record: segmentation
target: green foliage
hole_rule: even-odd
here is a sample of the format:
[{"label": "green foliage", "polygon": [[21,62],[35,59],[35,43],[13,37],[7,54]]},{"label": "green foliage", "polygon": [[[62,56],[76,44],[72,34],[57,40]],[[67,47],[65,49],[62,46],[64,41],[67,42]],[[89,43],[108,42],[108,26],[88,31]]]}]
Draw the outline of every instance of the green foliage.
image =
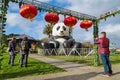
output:
[{"label": "green foliage", "polygon": [[13,2],[15,2],[15,0],[10,0]]},{"label": "green foliage", "polygon": [[6,44],[2,44],[0,47],[0,70],[1,68],[1,63],[3,59],[3,55],[2,52],[3,54],[6,50],[5,45],[6,47]]},{"label": "green foliage", "polygon": [[52,24],[48,24],[46,25],[45,26],[45,27],[43,31],[44,34],[48,35],[48,37],[52,37],[51,36],[53,25]]},{"label": "green foliage", "polygon": [[6,44],[3,43],[0,47],[0,54],[1,56],[3,52],[4,53],[6,50]]},{"label": "green foliage", "polygon": [[12,33],[6,36],[9,38],[13,38],[11,37],[19,36],[19,34],[14,34]]},{"label": "green foliage", "polygon": [[94,45],[94,66],[99,66],[100,65],[100,61],[98,53],[98,49],[97,45]]},{"label": "green foliage", "polygon": [[13,2],[18,3],[18,0],[10,0]]},{"label": "green foliage", "polygon": [[[94,66],[98,66],[100,63],[99,56],[97,51],[98,49],[97,45],[94,45],[94,58],[95,56],[94,61]],[[98,37],[98,21],[96,19],[94,22],[93,20],[94,27],[93,25],[94,31],[93,29],[94,33],[93,31],[94,39]]]},{"label": "green foliage", "polygon": [[4,34],[2,36],[2,44],[3,42],[6,47],[7,45],[7,36],[8,35]]},{"label": "green foliage", "polygon": [[19,55],[18,53],[15,59],[15,66],[12,66],[8,65],[9,54],[8,56],[8,54],[4,54],[3,58],[5,59],[2,61],[2,67],[0,68],[2,68],[0,72],[0,80],[6,79],[20,77],[27,76],[31,75],[29,76],[34,75],[38,75],[52,73],[61,72],[65,71],[63,69],[55,67],[55,66],[48,64],[38,60],[30,58],[28,60],[28,67],[26,68],[24,67],[20,68],[18,62],[20,56]]}]

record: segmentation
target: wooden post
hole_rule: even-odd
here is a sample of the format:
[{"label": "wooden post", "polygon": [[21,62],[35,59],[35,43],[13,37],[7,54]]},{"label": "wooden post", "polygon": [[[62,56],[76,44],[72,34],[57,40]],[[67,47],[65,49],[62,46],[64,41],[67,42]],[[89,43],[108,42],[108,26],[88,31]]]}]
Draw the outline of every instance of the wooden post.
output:
[{"label": "wooden post", "polygon": [[[100,63],[98,52],[98,47],[95,43],[94,46],[94,66],[98,66]],[[98,26],[98,21],[96,20],[93,21],[93,26],[94,30],[93,31],[94,39],[98,37],[98,31],[99,33],[98,29],[99,31]]]}]

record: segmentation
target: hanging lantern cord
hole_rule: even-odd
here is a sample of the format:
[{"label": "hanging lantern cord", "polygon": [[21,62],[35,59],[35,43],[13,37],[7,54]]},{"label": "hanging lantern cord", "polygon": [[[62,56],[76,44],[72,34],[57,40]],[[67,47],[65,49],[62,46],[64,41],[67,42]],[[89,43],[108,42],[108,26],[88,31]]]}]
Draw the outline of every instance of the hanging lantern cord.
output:
[{"label": "hanging lantern cord", "polygon": [[23,0],[20,0],[19,3],[19,8],[21,8],[21,7],[23,3],[22,4]]},{"label": "hanging lantern cord", "polygon": [[88,31],[88,28],[84,29],[87,31]]},{"label": "hanging lantern cord", "polygon": [[28,19],[29,19],[32,23],[33,19],[29,17]]},{"label": "hanging lantern cord", "polygon": [[73,36],[72,29],[73,29],[71,25],[70,28],[69,26],[71,36]]}]

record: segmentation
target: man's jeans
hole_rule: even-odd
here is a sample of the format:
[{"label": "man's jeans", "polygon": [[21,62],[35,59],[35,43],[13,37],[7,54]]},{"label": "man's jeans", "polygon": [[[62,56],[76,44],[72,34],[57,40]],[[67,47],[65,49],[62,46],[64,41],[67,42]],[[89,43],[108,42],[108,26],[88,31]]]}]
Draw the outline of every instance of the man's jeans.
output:
[{"label": "man's jeans", "polygon": [[25,54],[21,54],[20,59],[20,64],[21,68],[24,62],[25,67],[27,67],[28,59],[28,57],[29,51],[25,51]]},{"label": "man's jeans", "polygon": [[13,52],[9,52],[10,56],[9,61],[9,63],[12,67],[14,64],[15,54]]},{"label": "man's jeans", "polygon": [[101,60],[104,67],[104,74],[110,73],[111,75],[112,73],[111,64],[109,58],[109,54],[100,54]]}]

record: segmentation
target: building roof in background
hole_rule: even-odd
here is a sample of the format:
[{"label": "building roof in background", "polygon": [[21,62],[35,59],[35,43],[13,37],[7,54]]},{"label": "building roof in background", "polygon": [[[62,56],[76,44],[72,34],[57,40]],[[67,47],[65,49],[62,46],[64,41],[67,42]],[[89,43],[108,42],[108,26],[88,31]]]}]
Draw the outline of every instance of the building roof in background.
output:
[{"label": "building roof in background", "polygon": [[[20,34],[16,36],[12,36],[15,37],[17,39],[23,39],[24,37],[28,37],[29,40],[37,40],[32,37],[25,34]],[[9,38],[7,39],[10,40],[13,38],[11,37]]]}]

